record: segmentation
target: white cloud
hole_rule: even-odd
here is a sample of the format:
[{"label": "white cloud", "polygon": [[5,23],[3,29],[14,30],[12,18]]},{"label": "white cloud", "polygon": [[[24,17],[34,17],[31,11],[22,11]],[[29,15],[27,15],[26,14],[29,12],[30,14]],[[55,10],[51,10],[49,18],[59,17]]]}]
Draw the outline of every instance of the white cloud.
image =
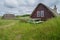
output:
[{"label": "white cloud", "polygon": [[27,13],[31,13],[34,9],[38,3],[42,3],[50,7],[52,7],[56,4],[58,8],[58,11],[60,11],[60,0],[0,0],[0,13],[4,14],[4,13],[8,11],[9,12],[11,12],[17,14],[22,14],[20,13],[24,14]]},{"label": "white cloud", "polygon": [[31,4],[29,5],[35,4],[36,0],[25,0],[28,4]]},{"label": "white cloud", "polygon": [[37,2],[34,0],[17,0],[20,6],[24,6],[23,5],[25,6],[30,5],[28,6],[32,5],[31,6],[35,4]]}]

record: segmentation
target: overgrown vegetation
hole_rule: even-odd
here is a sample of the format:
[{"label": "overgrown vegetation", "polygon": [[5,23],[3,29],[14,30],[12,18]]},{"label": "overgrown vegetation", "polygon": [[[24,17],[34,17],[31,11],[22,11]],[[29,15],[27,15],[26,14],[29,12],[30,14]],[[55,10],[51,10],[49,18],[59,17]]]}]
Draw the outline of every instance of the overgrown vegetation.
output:
[{"label": "overgrown vegetation", "polygon": [[17,15],[16,18],[27,17],[31,16],[29,15],[31,14],[26,14],[24,15]]},{"label": "overgrown vegetation", "polygon": [[[15,21],[12,20],[8,22],[9,21],[3,20],[5,21],[7,22],[6,23],[10,23],[14,22],[16,24],[12,25],[8,26],[10,27],[4,28],[0,28],[0,40],[60,40],[60,17],[56,17],[56,18],[51,19],[43,23],[39,24],[32,24],[20,21],[21,20],[13,20]],[[1,23],[5,23],[5,22],[1,22]],[[0,21],[1,21],[1,20],[0,19]],[[2,24],[0,24],[0,25],[1,25]]]},{"label": "overgrown vegetation", "polygon": [[20,16],[22,17],[26,17],[31,15],[29,14],[25,14],[25,15]]}]

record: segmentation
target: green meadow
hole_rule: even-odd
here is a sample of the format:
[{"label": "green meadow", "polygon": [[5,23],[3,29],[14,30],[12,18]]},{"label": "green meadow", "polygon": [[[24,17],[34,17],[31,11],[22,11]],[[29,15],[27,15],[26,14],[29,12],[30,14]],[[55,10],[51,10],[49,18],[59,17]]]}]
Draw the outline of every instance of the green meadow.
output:
[{"label": "green meadow", "polygon": [[0,40],[60,40],[60,17],[56,17],[56,18],[49,19],[49,20],[42,23],[37,24],[33,24],[25,22],[23,22],[20,20],[8,20],[0,19]]}]

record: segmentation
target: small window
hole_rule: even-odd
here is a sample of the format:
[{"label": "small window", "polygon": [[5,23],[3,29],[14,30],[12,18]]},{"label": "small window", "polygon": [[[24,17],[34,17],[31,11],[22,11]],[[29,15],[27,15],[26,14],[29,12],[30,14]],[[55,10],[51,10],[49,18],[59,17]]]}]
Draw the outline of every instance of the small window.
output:
[{"label": "small window", "polygon": [[37,17],[40,17],[41,15],[40,11],[37,11]]},{"label": "small window", "polygon": [[44,10],[40,10],[42,11],[37,11],[37,17],[44,17]]},{"label": "small window", "polygon": [[41,17],[44,17],[44,11],[42,9],[41,13]]}]

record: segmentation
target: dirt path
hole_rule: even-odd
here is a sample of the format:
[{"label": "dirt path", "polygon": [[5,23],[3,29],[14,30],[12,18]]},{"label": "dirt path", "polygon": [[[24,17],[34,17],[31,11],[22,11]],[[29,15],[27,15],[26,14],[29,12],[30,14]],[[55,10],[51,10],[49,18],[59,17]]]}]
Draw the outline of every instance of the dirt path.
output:
[{"label": "dirt path", "polygon": [[0,28],[5,28],[10,27],[16,23],[14,22],[11,23],[7,25],[0,26]]}]

